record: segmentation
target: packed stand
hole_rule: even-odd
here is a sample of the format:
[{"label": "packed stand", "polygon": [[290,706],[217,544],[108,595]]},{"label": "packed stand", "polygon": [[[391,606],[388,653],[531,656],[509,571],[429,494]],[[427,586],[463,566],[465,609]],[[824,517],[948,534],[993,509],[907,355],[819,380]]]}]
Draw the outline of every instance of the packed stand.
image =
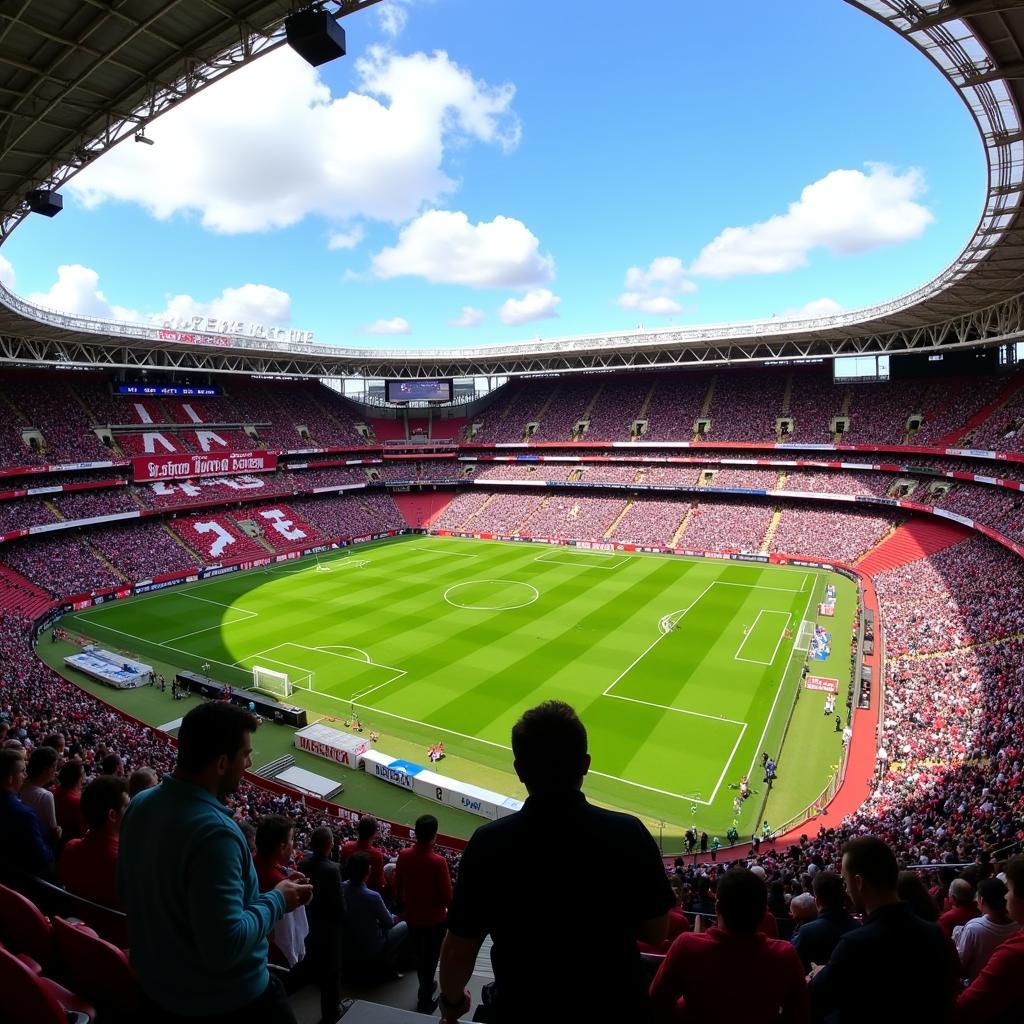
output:
[{"label": "packed stand", "polygon": [[697,374],[681,376],[670,375],[660,376],[656,379],[653,392],[646,414],[648,429],[641,439],[646,442],[687,441],[691,440],[712,379],[711,375]]},{"label": "packed stand", "polygon": [[899,478],[898,475],[859,471],[825,471],[801,469],[788,471],[782,490],[829,494],[859,494],[886,497]]},{"label": "packed stand", "polygon": [[697,487],[702,473],[702,468],[694,465],[645,465],[641,467],[643,475],[642,483],[652,485],[677,486],[691,488]]},{"label": "packed stand", "polygon": [[138,582],[165,573],[189,571],[203,564],[193,552],[182,545],[158,522],[121,524],[90,529],[88,536],[91,544],[129,581]]},{"label": "packed stand", "polygon": [[300,546],[305,546],[318,543],[324,539],[314,527],[300,518],[288,505],[281,503],[263,507],[246,507],[242,510],[233,514],[233,519],[238,523],[250,521],[256,524],[265,542],[278,551],[292,550]]},{"label": "packed stand", "polygon": [[1005,379],[999,376],[987,377],[962,377],[951,380],[944,378],[933,383],[924,396],[922,412],[924,419],[921,429],[912,436],[911,443],[921,445],[956,444],[964,431],[969,420],[991,402],[995,400],[1006,384]]},{"label": "packed stand", "polygon": [[727,467],[717,466],[702,470],[702,475],[710,470],[713,474],[711,479],[705,486],[717,488],[724,488],[770,490],[775,488],[779,480],[779,471],[774,469],[758,467]]},{"label": "packed stand", "polygon": [[462,480],[466,478],[466,470],[473,468],[455,459],[421,459],[419,463],[418,480],[422,482],[446,482]]},{"label": "packed stand", "polygon": [[738,502],[701,500],[695,508],[679,543],[685,547],[698,550],[754,552],[758,550],[765,539],[774,511],[770,505]]},{"label": "packed stand", "polygon": [[77,531],[69,531],[4,544],[1,555],[3,562],[58,598],[74,594],[87,593],[119,584],[124,581],[98,558],[85,537]]},{"label": "packed stand", "polygon": [[711,428],[705,439],[711,441],[776,441],[776,419],[782,415],[783,399],[787,377],[781,373],[759,370],[754,372],[740,371],[717,374],[714,393],[708,415],[711,421]]},{"label": "packed stand", "polygon": [[676,501],[662,501],[642,498],[633,502],[615,528],[609,539],[618,542],[649,546],[668,546],[674,537],[690,506],[688,502]]},{"label": "packed stand", "polygon": [[56,522],[58,518],[43,500],[32,498],[0,501],[0,535],[10,533],[21,530],[33,525]]},{"label": "packed stand", "polygon": [[638,420],[644,403],[654,384],[654,377],[631,374],[621,379],[606,379],[602,382],[600,394],[589,416],[589,423],[584,439],[590,442],[619,442],[629,440],[632,424]]},{"label": "packed stand", "polygon": [[793,372],[788,410],[782,414],[793,420],[793,432],[783,437],[783,442],[823,444],[832,442],[832,418],[840,413],[845,395],[844,386],[833,383],[831,372],[802,371],[798,369]]},{"label": "packed stand", "polygon": [[474,479],[481,480],[554,481],[565,481],[570,471],[577,467],[569,464],[549,462],[530,463],[508,462],[479,462]]},{"label": "packed stand", "polygon": [[360,493],[355,494],[293,500],[290,505],[300,517],[327,538],[356,537],[405,528],[405,523],[391,496],[384,493]]},{"label": "packed stand", "polygon": [[313,468],[305,469],[295,468],[290,480],[294,482],[294,489],[303,492],[309,492],[322,487],[326,488],[356,484],[365,485],[368,479],[366,470],[371,467],[352,466],[348,467]]},{"label": "packed stand", "polygon": [[[635,464],[617,463],[600,463],[589,462],[576,465],[569,464],[566,471],[571,473],[573,469],[582,469],[581,482],[586,483],[644,483],[644,467]],[[548,479],[558,479],[558,477],[547,476]],[[547,468],[545,474],[549,473],[551,469]],[[556,464],[547,464],[551,468]]]},{"label": "packed stand", "polygon": [[434,528],[442,530],[456,530],[468,528],[468,521],[480,511],[492,495],[477,488],[469,491],[458,493],[447,506],[442,513],[433,523]]},{"label": "packed stand", "polygon": [[54,495],[50,500],[65,520],[76,520],[128,512],[138,512],[139,508],[126,486],[117,488],[75,491]]},{"label": "packed stand", "polygon": [[1016,452],[1024,452],[1024,386],[1002,406],[996,410],[967,438],[962,439],[962,446],[985,450]]},{"label": "packed stand", "polygon": [[534,512],[520,529],[524,533],[531,536],[552,537],[581,540],[601,539],[625,507],[625,499],[621,497],[610,498],[556,493]]},{"label": "packed stand", "polygon": [[205,477],[173,482],[160,481],[149,484],[139,484],[132,487],[133,494],[140,499],[145,506],[153,508],[171,508],[177,506],[214,502],[222,503],[291,494],[298,488],[299,477],[282,471],[271,474],[247,475],[232,477]]},{"label": "packed stand", "polygon": [[825,507],[801,507],[785,505],[770,547],[771,551],[790,554],[819,557],[853,563],[879,543],[894,527],[892,519],[864,510],[841,510]]},{"label": "packed stand", "polygon": [[269,557],[268,550],[246,535],[227,514],[213,510],[172,518],[168,524],[184,543],[206,563],[234,562],[245,559],[257,559]]}]

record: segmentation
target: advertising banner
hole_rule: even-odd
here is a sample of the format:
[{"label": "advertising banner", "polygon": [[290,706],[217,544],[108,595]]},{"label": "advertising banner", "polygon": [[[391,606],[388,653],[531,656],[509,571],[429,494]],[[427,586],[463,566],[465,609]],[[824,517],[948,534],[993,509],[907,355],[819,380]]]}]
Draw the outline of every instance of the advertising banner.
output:
[{"label": "advertising banner", "polygon": [[277,465],[277,453],[265,451],[218,454],[198,453],[179,453],[146,455],[132,458],[133,478],[135,482],[150,482],[174,479],[186,479],[196,477],[275,472]]},{"label": "advertising banner", "polygon": [[805,680],[805,689],[813,690],[836,694],[838,693],[838,679],[808,675]]}]

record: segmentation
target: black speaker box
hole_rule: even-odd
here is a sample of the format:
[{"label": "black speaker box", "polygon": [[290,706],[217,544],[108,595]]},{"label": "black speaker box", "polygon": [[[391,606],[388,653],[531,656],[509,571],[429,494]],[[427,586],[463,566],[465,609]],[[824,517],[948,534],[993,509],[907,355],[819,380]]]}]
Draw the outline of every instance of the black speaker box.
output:
[{"label": "black speaker box", "polygon": [[37,189],[27,193],[26,198],[31,212],[41,214],[48,217],[53,217],[63,209],[63,198],[57,191]]},{"label": "black speaker box", "polygon": [[327,11],[312,10],[297,13],[289,17],[285,23],[287,43],[311,65],[318,66],[345,55],[346,51],[346,38],[344,30]]}]

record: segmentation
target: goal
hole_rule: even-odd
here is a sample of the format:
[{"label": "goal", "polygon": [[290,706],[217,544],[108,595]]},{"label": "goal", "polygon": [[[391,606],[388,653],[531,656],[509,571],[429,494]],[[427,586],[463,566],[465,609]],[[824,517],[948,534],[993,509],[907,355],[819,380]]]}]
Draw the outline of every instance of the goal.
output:
[{"label": "goal", "polygon": [[257,666],[252,668],[252,689],[265,693],[275,698],[287,697],[291,695],[293,687],[288,675],[284,673]]}]

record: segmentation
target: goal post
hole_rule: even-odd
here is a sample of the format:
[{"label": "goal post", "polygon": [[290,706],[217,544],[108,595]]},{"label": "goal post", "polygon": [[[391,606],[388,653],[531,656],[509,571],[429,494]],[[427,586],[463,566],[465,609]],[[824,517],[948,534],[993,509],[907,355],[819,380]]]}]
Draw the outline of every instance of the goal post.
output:
[{"label": "goal post", "polygon": [[258,666],[254,666],[252,670],[252,689],[265,693],[276,698],[287,697],[291,695],[293,686],[287,673],[281,672]]}]

